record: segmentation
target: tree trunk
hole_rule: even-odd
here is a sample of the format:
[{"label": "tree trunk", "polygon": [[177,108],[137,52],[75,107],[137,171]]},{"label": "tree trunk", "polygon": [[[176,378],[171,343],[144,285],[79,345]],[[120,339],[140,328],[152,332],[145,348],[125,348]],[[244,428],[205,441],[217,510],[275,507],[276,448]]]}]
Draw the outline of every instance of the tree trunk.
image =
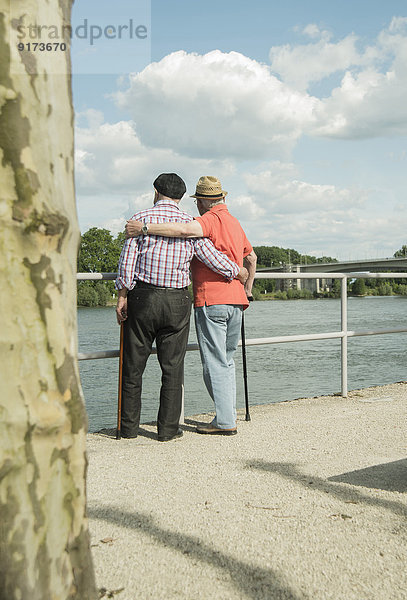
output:
[{"label": "tree trunk", "polygon": [[21,25],[51,23],[56,27],[69,24],[72,0],[0,0],[0,312],[2,319],[0,333],[0,600],[93,600],[96,596],[85,509],[85,484],[86,466],[85,443],[87,423],[77,366],[76,297],[76,258],[79,235],[76,215],[73,175],[73,113],[71,97],[69,34],[65,32],[66,51],[18,52],[16,32]]}]

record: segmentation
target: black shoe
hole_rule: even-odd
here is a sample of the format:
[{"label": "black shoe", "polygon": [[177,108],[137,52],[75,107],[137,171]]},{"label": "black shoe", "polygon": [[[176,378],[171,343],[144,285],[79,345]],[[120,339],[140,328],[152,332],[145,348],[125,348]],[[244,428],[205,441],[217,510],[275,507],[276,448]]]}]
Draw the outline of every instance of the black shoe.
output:
[{"label": "black shoe", "polygon": [[179,428],[177,432],[174,435],[170,436],[162,436],[158,435],[158,441],[163,442],[170,441],[174,439],[181,438],[183,435],[183,431]]},{"label": "black shoe", "polygon": [[120,437],[128,439],[134,439],[138,437],[138,434],[125,433],[121,432],[120,435]]}]

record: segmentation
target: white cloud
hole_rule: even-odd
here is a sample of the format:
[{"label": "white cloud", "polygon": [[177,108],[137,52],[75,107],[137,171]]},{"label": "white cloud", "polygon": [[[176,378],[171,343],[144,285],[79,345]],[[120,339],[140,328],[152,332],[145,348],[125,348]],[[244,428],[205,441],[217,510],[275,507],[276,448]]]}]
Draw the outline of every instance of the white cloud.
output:
[{"label": "white cloud", "polygon": [[385,73],[381,73],[373,69],[367,69],[356,75],[347,72],[342,81],[341,86],[333,91],[331,96],[319,106],[317,124],[313,129],[313,134],[331,137],[350,138],[365,138],[389,135],[398,136],[407,134],[407,104],[405,100],[407,93],[407,80],[404,63],[399,69],[394,61],[393,68]]},{"label": "white cloud", "polygon": [[[295,64],[303,54],[302,63],[303,69],[296,69],[301,83],[307,85],[311,81],[317,81],[336,71],[344,71],[340,85],[331,91],[330,95],[322,100],[315,108],[315,124],[310,132],[314,135],[358,139],[388,135],[393,136],[407,135],[407,104],[405,100],[407,93],[407,17],[393,18],[388,28],[382,30],[373,44],[368,45],[358,53],[356,46],[357,38],[351,35],[335,44],[328,43],[324,40],[306,46],[293,48],[291,53],[286,53],[283,67],[284,73],[295,72]],[[308,74],[306,78],[304,72]]]},{"label": "white cloud", "polygon": [[203,173],[219,173],[219,177],[232,173],[235,165],[227,159],[201,159],[182,155],[172,150],[145,146],[141,141],[137,133],[135,124],[129,121],[114,123],[115,124],[91,121],[76,129],[76,162],[78,191],[82,194],[93,194],[97,191],[108,193],[123,193],[127,195],[134,195],[151,189],[155,177],[161,172],[177,172],[192,186]]},{"label": "white cloud", "polygon": [[[360,210],[349,208],[341,211],[317,211],[308,214],[301,212],[290,214],[271,214],[269,227],[263,226],[258,233],[256,240],[258,245],[274,245],[294,248],[302,253],[318,256],[325,255],[341,259],[377,257],[392,256],[396,249],[404,243],[407,220],[403,214],[399,220],[395,221],[392,215],[372,217]],[[248,229],[249,239],[252,232]],[[388,236],[391,230],[393,235]]]},{"label": "white cloud", "polygon": [[263,218],[266,212],[266,207],[249,195],[239,195],[233,197],[231,204],[234,213],[242,218],[244,222],[249,221],[255,221]]},{"label": "white cloud", "polygon": [[338,188],[333,185],[312,184],[298,179],[295,165],[288,163],[281,163],[276,161],[271,164],[271,169],[255,174],[246,174],[245,179],[249,194],[267,201],[268,206],[274,215],[286,215],[299,212],[303,215],[322,211],[328,211],[332,214],[341,214],[343,210],[349,207],[362,206],[366,202],[367,191],[355,189]]},{"label": "white cloud", "polygon": [[[394,244],[388,237],[389,225],[393,217],[384,217],[379,213],[375,213],[370,191],[357,188],[348,188],[325,184],[316,184],[301,180],[298,176],[298,169],[294,164],[275,161],[270,164],[268,169],[256,173],[250,172],[240,173],[239,188],[245,192],[239,194],[232,193],[227,198],[228,208],[240,221],[253,245],[274,245],[294,248],[303,253],[319,256],[326,255],[341,258],[365,256],[365,248],[372,246],[372,239],[375,247],[392,248]],[[401,235],[407,222],[405,218],[403,223],[393,224],[393,230]]]},{"label": "white cloud", "polygon": [[[254,173],[244,173],[243,178],[246,189],[243,203],[239,198],[231,197],[229,204],[230,209],[241,221],[250,240],[257,245],[274,245],[294,248],[303,253],[319,256],[324,255],[345,259],[358,257],[381,256],[391,255],[405,237],[407,225],[407,214],[397,211],[397,219],[390,208],[383,214],[380,204],[376,206],[373,192],[357,188],[349,188],[323,184],[316,184],[299,179],[297,167],[293,164],[274,161],[269,165],[269,169]],[[263,211],[253,223],[250,212],[250,206],[260,207]]]},{"label": "white cloud", "polygon": [[[103,117],[95,111],[79,114],[77,120],[80,125],[76,129],[76,184],[79,215],[83,230],[94,225],[117,229],[117,218],[129,218],[135,211],[150,205],[152,201],[152,183],[160,172],[176,172],[186,180],[189,195],[195,190],[195,183],[202,174],[215,174],[220,178],[230,177],[235,171],[235,164],[229,160],[192,158],[180,155],[172,150],[144,146],[137,135],[134,123],[125,121],[112,124],[103,122]],[[193,208],[193,201],[183,198],[184,209],[191,212]]]},{"label": "white cloud", "polygon": [[388,135],[405,135],[407,131],[407,104],[405,100],[407,93],[407,17],[394,17],[389,26],[381,31],[373,43],[364,44],[355,34],[351,34],[336,42],[331,41],[332,36],[329,32],[320,30],[314,23],[309,25],[301,32],[316,41],[302,45],[288,45],[272,47],[270,51],[271,68],[283,81],[299,90],[308,90],[311,84],[320,82],[334,74],[340,75],[341,81],[339,86],[327,93],[315,106],[314,120],[307,132],[313,135],[348,138],[364,138]]},{"label": "white cloud", "polygon": [[131,75],[129,89],[116,95],[119,106],[128,110],[136,123],[138,133],[144,145],[165,148],[196,157],[259,157],[279,155],[289,150],[301,134],[304,128],[313,122],[313,112],[319,101],[289,88],[272,75],[269,67],[236,52],[224,53],[216,50],[202,56],[181,51],[168,55],[159,62],[151,64],[140,73]]},{"label": "white cloud", "polygon": [[113,235],[115,236],[119,233],[123,231],[126,224],[126,218],[124,217],[120,217],[118,218],[113,218],[106,221],[99,226],[99,227],[110,230]]},{"label": "white cloud", "polygon": [[312,38],[325,37],[323,38],[330,39],[331,35],[329,32],[325,31],[321,31],[318,25],[314,23],[310,24],[309,24],[303,28],[302,33]]},{"label": "white cloud", "polygon": [[[140,142],[145,146],[198,158],[228,157],[237,160],[248,159],[289,158],[291,150],[303,134],[327,137],[364,138],[385,135],[404,135],[407,130],[407,32],[406,18],[396,18],[379,34],[374,43],[365,44],[353,33],[334,43],[330,33],[311,23],[302,32],[313,39],[310,44],[273,47],[270,51],[271,68],[236,52],[224,53],[217,50],[201,56],[178,51],[130,76],[129,89],[115,94],[119,106],[129,111],[134,121]],[[340,85],[324,94],[324,99],[309,95],[305,90],[313,83],[322,81],[333,74],[341,76]],[[272,72],[282,77],[281,82]]]},{"label": "white cloud", "polygon": [[314,38],[320,36],[319,40],[315,43],[294,46],[288,45],[272,47],[270,53],[271,69],[280,76],[283,81],[299,90],[306,90],[312,83],[317,82],[330,75],[339,71],[343,71],[353,65],[359,65],[363,62],[363,58],[356,49],[357,38],[352,34],[337,43],[330,43],[328,32],[322,32],[314,25],[310,25],[303,31]]}]

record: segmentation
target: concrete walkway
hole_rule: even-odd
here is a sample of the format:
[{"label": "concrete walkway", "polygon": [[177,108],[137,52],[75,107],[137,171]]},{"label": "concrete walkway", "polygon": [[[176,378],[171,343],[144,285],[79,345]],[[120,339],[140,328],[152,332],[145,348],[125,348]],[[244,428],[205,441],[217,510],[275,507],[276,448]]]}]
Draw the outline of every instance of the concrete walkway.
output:
[{"label": "concrete walkway", "polygon": [[407,600],[407,382],[392,385],[351,392],[347,399],[331,396],[253,407],[251,423],[238,416],[238,435],[230,438],[197,435],[194,431],[196,423],[211,420],[208,415],[185,419],[184,438],[166,443],[157,443],[154,425],[144,425],[138,439],[117,441],[107,435],[93,434],[88,435],[88,500],[92,547],[98,586],[105,589],[103,597],[121,600],[218,599]]}]

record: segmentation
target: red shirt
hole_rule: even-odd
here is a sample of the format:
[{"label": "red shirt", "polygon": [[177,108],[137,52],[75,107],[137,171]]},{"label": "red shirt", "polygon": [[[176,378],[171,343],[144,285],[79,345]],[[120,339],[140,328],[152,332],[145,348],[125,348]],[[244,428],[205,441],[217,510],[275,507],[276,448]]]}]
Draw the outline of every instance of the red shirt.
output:
[{"label": "red shirt", "polygon": [[[221,203],[214,206],[202,216],[196,218],[203,230],[203,235],[211,240],[217,249],[223,252],[241,267],[243,263],[243,258],[252,251],[252,247],[245,234],[238,220],[230,214],[225,204]],[[194,303],[196,307],[207,305],[224,304],[233,304],[247,306],[249,305],[243,285],[236,279],[229,282],[209,269],[202,263],[193,258],[191,265],[194,293]]]}]

